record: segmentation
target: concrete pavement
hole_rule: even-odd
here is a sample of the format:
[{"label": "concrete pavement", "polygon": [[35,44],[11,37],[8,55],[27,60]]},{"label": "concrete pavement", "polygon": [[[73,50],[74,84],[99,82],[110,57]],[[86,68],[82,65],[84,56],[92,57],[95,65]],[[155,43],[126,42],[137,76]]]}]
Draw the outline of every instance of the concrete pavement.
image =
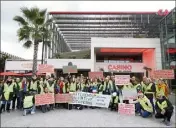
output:
[{"label": "concrete pavement", "polygon": [[[1,127],[166,127],[162,122],[161,124],[161,120],[158,120],[153,117],[147,118],[143,118],[139,116],[130,116],[120,115],[116,112],[112,112],[106,109],[89,109],[77,110],[55,109],[55,110],[45,113],[38,111],[33,115],[22,116],[22,111],[17,110],[13,112],[9,113],[3,113],[1,116]],[[172,118],[172,124],[171,128],[175,126],[175,111]]]}]

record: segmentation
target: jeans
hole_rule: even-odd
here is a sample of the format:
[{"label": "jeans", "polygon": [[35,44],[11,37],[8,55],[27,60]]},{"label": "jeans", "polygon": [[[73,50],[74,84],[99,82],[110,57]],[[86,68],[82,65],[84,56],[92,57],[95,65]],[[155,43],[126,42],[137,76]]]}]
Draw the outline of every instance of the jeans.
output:
[{"label": "jeans", "polygon": [[34,107],[26,109],[24,108],[23,112],[26,113],[31,113],[31,112],[35,113],[35,105],[32,106]]},{"label": "jeans", "polygon": [[148,117],[152,114],[149,112],[144,110],[143,111],[141,106],[140,103],[136,103],[135,105],[136,109],[136,112],[140,113],[140,115],[144,118]]},{"label": "jeans", "polygon": [[10,111],[11,101],[12,100],[5,101],[7,100],[3,100],[2,102],[1,109],[0,111],[5,110],[5,106],[6,106],[6,110],[9,111]]}]

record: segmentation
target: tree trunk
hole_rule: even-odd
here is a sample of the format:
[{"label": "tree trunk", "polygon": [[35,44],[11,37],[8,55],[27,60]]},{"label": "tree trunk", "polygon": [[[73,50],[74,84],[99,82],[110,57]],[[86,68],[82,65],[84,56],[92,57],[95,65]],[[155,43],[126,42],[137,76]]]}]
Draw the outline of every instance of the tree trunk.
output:
[{"label": "tree trunk", "polygon": [[37,61],[38,49],[39,43],[35,41],[34,42],[34,49],[33,62],[33,76],[37,71]]},{"label": "tree trunk", "polygon": [[44,39],[43,37],[42,49],[42,59],[41,64],[43,64],[44,60],[44,47],[45,47],[44,43]]}]

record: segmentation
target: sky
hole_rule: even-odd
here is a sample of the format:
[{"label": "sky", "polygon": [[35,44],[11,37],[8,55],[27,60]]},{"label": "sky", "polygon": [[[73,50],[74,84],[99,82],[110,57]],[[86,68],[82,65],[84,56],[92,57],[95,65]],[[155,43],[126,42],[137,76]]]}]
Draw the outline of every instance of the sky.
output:
[{"label": "sky", "polygon": [[[24,43],[18,41],[17,32],[19,26],[16,22],[12,20],[14,16],[19,15],[21,15],[20,8],[25,6],[26,7],[30,7],[28,8],[35,6],[40,7],[38,8],[43,9],[47,8],[47,11],[119,11],[117,12],[124,11],[156,11],[156,12],[160,9],[166,10],[164,9],[172,10],[175,6],[175,2],[174,0],[172,1],[1,1],[1,42],[0,49],[5,52],[21,57],[25,59],[32,59],[33,57],[33,47],[29,49],[23,48],[22,44]],[[39,47],[38,59],[41,59],[41,43]]]}]

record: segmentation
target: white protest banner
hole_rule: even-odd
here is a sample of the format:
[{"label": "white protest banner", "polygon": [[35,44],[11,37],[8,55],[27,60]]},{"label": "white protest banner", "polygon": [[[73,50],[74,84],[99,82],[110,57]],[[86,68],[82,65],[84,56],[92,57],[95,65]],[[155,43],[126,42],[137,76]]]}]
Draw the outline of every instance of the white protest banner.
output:
[{"label": "white protest banner", "polygon": [[135,116],[135,105],[134,104],[130,104],[120,103],[119,102],[118,107],[119,114],[124,115],[130,115]]},{"label": "white protest banner", "polygon": [[75,92],[77,93],[72,93],[72,103],[70,104],[79,104],[83,105],[92,106],[92,100],[94,96],[94,95],[90,93],[80,92]]},{"label": "white protest banner", "polygon": [[72,103],[70,104],[78,104],[90,106],[103,107],[108,108],[109,106],[110,101],[111,97],[112,96],[107,95],[95,94],[83,92],[75,92],[77,93],[73,93],[72,96]]},{"label": "white protest banner", "polygon": [[107,108],[109,107],[110,99],[111,101],[111,96],[110,95],[106,95],[96,94],[92,101],[93,106]]},{"label": "white protest banner", "polygon": [[125,85],[129,84],[130,80],[130,75],[115,75],[115,85]]},{"label": "white protest banner", "polygon": [[137,99],[137,90],[135,89],[123,89],[122,92],[123,100],[136,99]]}]

